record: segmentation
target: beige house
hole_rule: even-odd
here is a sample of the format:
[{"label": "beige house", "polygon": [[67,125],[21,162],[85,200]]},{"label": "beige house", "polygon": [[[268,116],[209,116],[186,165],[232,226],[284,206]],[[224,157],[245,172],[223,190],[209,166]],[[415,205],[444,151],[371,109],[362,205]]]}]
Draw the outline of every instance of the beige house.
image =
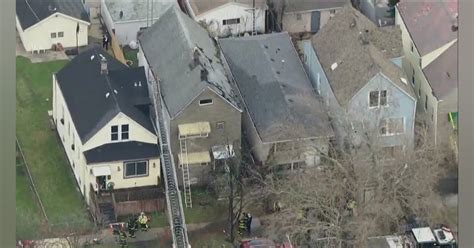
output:
[{"label": "beige house", "polygon": [[292,33],[315,33],[319,31],[335,13],[341,10],[344,5],[349,4],[349,0],[333,0],[329,1],[325,0],[314,0],[310,1],[306,0],[287,0],[281,1],[273,0],[275,8],[280,9],[282,13],[281,24],[283,30]]},{"label": "beige house", "polygon": [[320,163],[321,155],[327,153],[329,145],[329,139],[334,136],[324,104],[320,102],[313,88],[287,32],[246,37],[223,39],[219,41],[226,62],[244,106],[243,127],[254,158],[257,163],[271,166],[277,170],[299,169],[308,166],[315,166]]},{"label": "beige house", "polygon": [[52,49],[53,45],[59,45],[65,48],[72,48],[78,46],[80,47],[88,45],[88,29],[90,22],[88,15],[81,0],[68,0],[60,1],[46,0],[38,1],[16,0],[16,28],[24,47],[27,52],[37,52]]},{"label": "beige house", "polygon": [[418,118],[421,124],[429,128],[437,144],[448,142],[453,132],[450,122],[449,113],[457,113],[457,39],[458,35],[457,28],[457,19],[458,7],[457,0],[443,1],[403,1],[397,4],[395,21],[402,31],[402,36],[404,51],[403,68],[408,76],[419,100],[417,111]]},{"label": "beige house", "polygon": [[131,69],[117,61],[101,48],[94,47],[82,52],[57,73],[53,75],[53,106],[52,115],[56,129],[81,192],[84,196],[88,205],[93,205],[107,195],[118,190],[132,189],[138,193],[137,189],[157,186],[160,181],[160,170],[159,149],[157,145],[157,137],[148,114],[150,104],[145,74],[143,67]]},{"label": "beige house", "polygon": [[228,157],[227,150],[232,156],[240,154],[241,136],[241,111],[235,99],[233,91],[224,71],[218,51],[213,39],[209,36],[206,30],[179,9],[171,7],[150,27],[139,36],[139,51],[138,58],[140,66],[144,66],[147,73],[149,90],[153,93],[153,102],[161,101],[163,115],[165,128],[173,159],[178,169],[177,173],[179,184],[184,184],[186,190],[192,185],[202,185],[208,183],[213,169],[218,168],[220,159]]},{"label": "beige house", "polygon": [[[265,0],[245,0],[241,1],[227,0],[185,0],[185,5],[188,12],[191,17],[198,22],[202,22],[206,24],[211,32],[216,36],[223,37],[231,35],[240,35],[246,33],[251,33],[254,31],[257,33],[265,33],[265,26],[267,5]],[[255,1],[255,12],[253,5]]]}]

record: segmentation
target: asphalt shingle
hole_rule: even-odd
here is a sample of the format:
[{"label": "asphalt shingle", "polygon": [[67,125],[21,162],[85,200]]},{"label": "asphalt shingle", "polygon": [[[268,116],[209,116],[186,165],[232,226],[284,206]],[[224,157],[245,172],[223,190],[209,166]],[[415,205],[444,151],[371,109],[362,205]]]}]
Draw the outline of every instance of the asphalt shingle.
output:
[{"label": "asphalt shingle", "polygon": [[252,121],[263,142],[274,142],[292,140],[302,138],[315,138],[332,136],[332,130],[329,124],[329,119],[323,104],[318,100],[289,36],[287,32],[246,37],[223,39],[219,41],[223,52]]},{"label": "asphalt shingle", "polygon": [[160,154],[158,146],[155,144],[146,143],[134,141],[125,142],[111,143],[100,146],[84,152],[87,164],[98,163],[133,160],[142,159],[158,158]]}]

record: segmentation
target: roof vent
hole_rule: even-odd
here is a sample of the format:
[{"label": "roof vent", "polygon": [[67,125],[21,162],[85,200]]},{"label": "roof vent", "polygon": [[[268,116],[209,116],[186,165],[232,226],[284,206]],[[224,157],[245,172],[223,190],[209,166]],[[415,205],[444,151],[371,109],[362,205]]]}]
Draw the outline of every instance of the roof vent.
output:
[{"label": "roof vent", "polygon": [[337,62],[335,64],[334,62],[331,66],[331,70],[335,70],[336,69],[338,65]]},{"label": "roof vent", "polygon": [[123,11],[121,10],[119,14],[120,19],[124,18],[123,17]]},{"label": "roof vent", "polygon": [[118,94],[118,91],[114,89],[114,93],[117,94]]},{"label": "roof vent", "polygon": [[452,31],[454,32],[458,31],[458,13],[455,14],[455,19],[453,24],[452,27]]},{"label": "roof vent", "polygon": [[401,79],[400,77],[401,82],[402,82],[407,85],[408,83],[406,79],[402,77]]},{"label": "roof vent", "polygon": [[110,93],[108,91],[105,96],[107,99],[110,95]]},{"label": "roof vent", "polygon": [[138,83],[139,88],[140,87],[142,86],[141,81],[138,82]]},{"label": "roof vent", "polygon": [[100,61],[101,65],[100,70],[101,70],[101,74],[108,74],[107,62],[106,58],[102,56],[101,63]]},{"label": "roof vent", "polygon": [[134,84],[134,87],[137,87],[138,85],[136,81]]},{"label": "roof vent", "polygon": [[350,28],[354,28],[356,26],[356,22],[355,17],[352,22],[350,24]]},{"label": "roof vent", "polygon": [[90,58],[91,62],[95,57],[95,55],[92,55]]}]

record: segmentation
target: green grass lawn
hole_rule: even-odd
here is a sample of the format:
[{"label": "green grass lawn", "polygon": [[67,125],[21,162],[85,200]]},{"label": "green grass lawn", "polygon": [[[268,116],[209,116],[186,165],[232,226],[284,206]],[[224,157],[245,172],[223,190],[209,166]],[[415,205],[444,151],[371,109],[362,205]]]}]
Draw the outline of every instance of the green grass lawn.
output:
[{"label": "green grass lawn", "polygon": [[219,201],[209,192],[203,189],[196,188],[192,189],[192,201],[193,205],[192,208],[186,208],[184,205],[184,192],[182,192],[182,200],[183,204],[186,223],[197,223],[214,222],[227,218],[227,206],[225,201]]},{"label": "green grass lawn", "polygon": [[[59,71],[68,61],[58,61],[34,64],[24,57],[17,57],[16,61],[17,93],[17,136],[29,166],[39,194],[44,206],[52,228],[58,230],[72,229],[90,227],[91,223],[85,208],[85,204],[77,188],[62,147],[56,137],[56,133],[50,129],[48,121],[47,111],[52,109],[52,74]],[[17,191],[17,198],[28,197],[25,192]]]},{"label": "green grass lawn", "polygon": [[34,194],[29,185],[26,170],[24,166],[20,165],[21,166],[16,166],[16,237],[20,239],[33,239],[38,238],[38,231],[44,221],[44,218],[41,212],[41,210],[37,202]]},{"label": "green grass lawn", "polygon": [[124,46],[123,49],[124,56],[126,60],[128,60],[132,61],[132,65],[130,66],[133,68],[138,67],[138,59],[137,57],[138,49],[132,49],[128,46]]}]

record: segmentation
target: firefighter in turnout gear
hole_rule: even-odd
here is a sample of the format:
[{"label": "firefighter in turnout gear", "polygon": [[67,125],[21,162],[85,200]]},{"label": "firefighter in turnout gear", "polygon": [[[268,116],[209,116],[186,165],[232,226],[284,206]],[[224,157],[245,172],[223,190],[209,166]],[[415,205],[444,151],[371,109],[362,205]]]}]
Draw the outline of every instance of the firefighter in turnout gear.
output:
[{"label": "firefighter in turnout gear", "polygon": [[130,217],[127,224],[128,231],[131,238],[136,238],[135,234],[138,228],[138,221],[135,215],[134,215]]},{"label": "firefighter in turnout gear", "polygon": [[247,227],[248,217],[247,213],[242,213],[242,215],[243,217],[239,220],[239,224],[238,233],[240,236],[244,236],[242,235],[247,231]]},{"label": "firefighter in turnout gear", "polygon": [[142,213],[141,211],[140,217],[139,215],[138,221],[140,225],[141,230],[144,231],[148,231],[148,218],[143,211]]},{"label": "firefighter in turnout gear", "polygon": [[119,243],[121,248],[127,247],[128,246],[127,242],[127,238],[126,233],[122,230],[121,229],[119,236]]}]

